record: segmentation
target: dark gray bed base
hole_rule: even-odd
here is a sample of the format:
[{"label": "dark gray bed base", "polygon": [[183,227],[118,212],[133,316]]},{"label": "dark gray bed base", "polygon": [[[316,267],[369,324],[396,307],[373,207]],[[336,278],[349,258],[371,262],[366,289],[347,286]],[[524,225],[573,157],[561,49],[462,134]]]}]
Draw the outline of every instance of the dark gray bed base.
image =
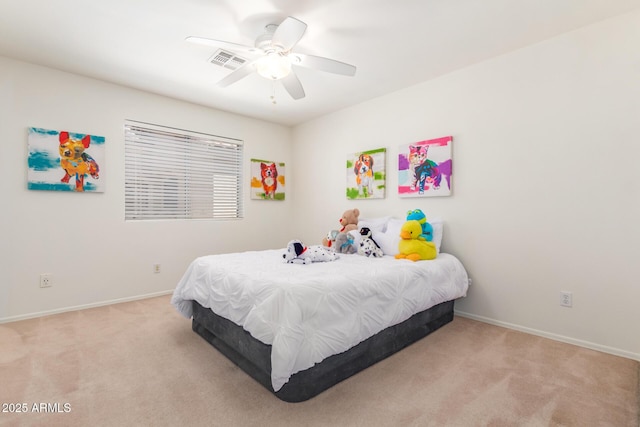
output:
[{"label": "dark gray bed base", "polygon": [[241,327],[203,307],[194,300],[192,329],[281,400],[289,402],[299,402],[307,400],[343,380],[395,353],[453,320],[454,301],[448,301],[416,314],[402,323],[388,328],[371,337],[345,352],[329,357],[311,368],[294,374],[286,384],[275,393],[271,384],[271,346],[257,340]]}]

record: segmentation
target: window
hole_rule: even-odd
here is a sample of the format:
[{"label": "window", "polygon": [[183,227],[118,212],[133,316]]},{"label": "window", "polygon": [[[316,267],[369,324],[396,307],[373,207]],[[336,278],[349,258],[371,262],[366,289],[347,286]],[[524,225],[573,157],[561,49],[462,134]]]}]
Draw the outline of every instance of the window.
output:
[{"label": "window", "polygon": [[242,218],[242,195],[241,188],[243,149],[243,141],[128,120],[125,123],[125,220],[176,219],[231,219]]}]

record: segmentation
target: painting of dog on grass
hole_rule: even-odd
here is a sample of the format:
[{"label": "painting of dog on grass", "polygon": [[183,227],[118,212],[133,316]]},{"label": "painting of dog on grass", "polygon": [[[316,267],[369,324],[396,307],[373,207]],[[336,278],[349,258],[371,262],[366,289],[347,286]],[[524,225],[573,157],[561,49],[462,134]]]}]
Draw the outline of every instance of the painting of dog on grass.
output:
[{"label": "painting of dog on grass", "polygon": [[365,151],[348,155],[346,167],[347,181],[346,191],[347,199],[351,200],[358,199],[379,199],[385,197],[386,175],[385,165],[386,163],[386,148]]},{"label": "painting of dog on grass", "polygon": [[285,163],[256,159],[251,159],[251,198],[263,200],[285,200]]},{"label": "painting of dog on grass", "polygon": [[28,189],[37,190],[87,192],[104,192],[104,152],[105,138],[101,136],[31,127],[28,136]]},{"label": "painting of dog on grass", "polygon": [[398,173],[398,195],[404,197],[450,196],[451,192],[451,179],[452,171],[451,148],[452,136],[416,142],[408,145],[404,145],[399,148]]}]

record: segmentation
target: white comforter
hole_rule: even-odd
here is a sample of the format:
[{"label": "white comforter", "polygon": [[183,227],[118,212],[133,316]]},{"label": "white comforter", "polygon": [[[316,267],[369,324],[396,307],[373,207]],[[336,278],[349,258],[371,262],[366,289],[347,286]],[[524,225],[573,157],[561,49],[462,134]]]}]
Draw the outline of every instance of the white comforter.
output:
[{"label": "white comforter", "polygon": [[387,327],[400,323],[415,314],[442,302],[465,296],[468,286],[467,273],[459,260],[450,254],[442,253],[435,260],[414,262],[406,260],[397,260],[392,257],[370,258],[358,255],[341,255],[337,261],[304,265],[283,263],[282,250],[263,251],[204,256],[193,261],[176,287],[171,302],[181,314],[188,318],[192,316],[191,299],[241,326],[257,339],[272,346],[272,387],[277,392],[295,372],[304,370],[332,355],[343,352]]}]

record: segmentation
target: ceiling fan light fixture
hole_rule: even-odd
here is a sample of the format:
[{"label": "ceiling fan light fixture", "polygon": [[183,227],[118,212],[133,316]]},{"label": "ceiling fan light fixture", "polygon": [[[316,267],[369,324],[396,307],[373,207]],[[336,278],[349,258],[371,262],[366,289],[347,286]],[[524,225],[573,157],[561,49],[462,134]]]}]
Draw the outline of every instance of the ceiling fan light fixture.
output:
[{"label": "ceiling fan light fixture", "polygon": [[258,36],[253,47],[225,41],[192,36],[186,37],[188,41],[222,49],[229,50],[228,54],[220,58],[215,54],[215,64],[224,63],[226,68],[226,64],[232,62],[231,58],[239,52],[248,53],[248,59],[244,60],[240,57],[233,65],[239,64],[233,71],[217,82],[217,87],[226,87],[256,72],[261,76],[272,81],[279,80],[286,91],[295,101],[305,97],[305,92],[293,66],[307,68],[345,76],[354,76],[356,71],[355,66],[328,58],[300,53],[296,53],[294,49],[306,31],[307,25],[303,22],[293,17],[289,16],[278,25],[274,24],[267,25],[263,34]]},{"label": "ceiling fan light fixture", "polygon": [[258,74],[265,78],[272,80],[278,80],[287,76],[291,71],[291,59],[286,55],[282,55],[277,52],[269,52],[264,57],[260,58],[256,64],[256,67]]}]

